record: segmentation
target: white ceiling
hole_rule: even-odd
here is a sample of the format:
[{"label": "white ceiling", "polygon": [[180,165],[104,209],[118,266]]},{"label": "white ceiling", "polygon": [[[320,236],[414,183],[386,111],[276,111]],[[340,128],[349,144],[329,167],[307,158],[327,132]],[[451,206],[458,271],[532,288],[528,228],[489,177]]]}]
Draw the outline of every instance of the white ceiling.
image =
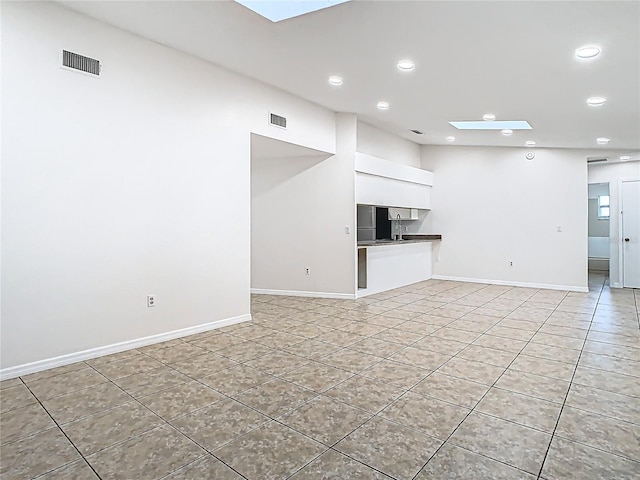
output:
[{"label": "white ceiling", "polygon": [[[355,112],[361,120],[422,144],[446,144],[445,136],[456,135],[456,145],[523,146],[526,140],[535,140],[539,147],[585,148],[600,152],[640,150],[640,1],[467,1],[354,1],[275,24],[232,1],[166,1],[144,2],[61,1],[65,5],[103,21],[277,87],[338,112]],[[534,128],[505,138],[499,132],[457,131],[446,122],[456,120],[480,120],[484,113],[494,113],[499,120],[527,120]],[[573,54],[577,47],[595,43],[602,47],[602,54],[592,61],[578,61]],[[399,72],[395,64],[405,57],[416,61],[414,72]],[[604,107],[587,107],[586,98],[597,95],[609,98]],[[345,83],[340,88],[329,85],[326,80],[333,74],[342,75]],[[374,107],[379,100],[387,100],[392,108],[383,112]],[[605,147],[596,145],[596,137],[611,137],[611,143]],[[425,132],[421,137],[409,132],[411,128]]]}]

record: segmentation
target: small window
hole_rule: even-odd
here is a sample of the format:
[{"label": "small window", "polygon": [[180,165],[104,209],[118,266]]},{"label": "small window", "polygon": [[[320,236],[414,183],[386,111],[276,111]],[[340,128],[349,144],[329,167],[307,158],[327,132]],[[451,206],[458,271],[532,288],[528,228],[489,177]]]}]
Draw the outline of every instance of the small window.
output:
[{"label": "small window", "polygon": [[610,219],[610,198],[607,194],[606,196],[598,196],[598,219]]}]

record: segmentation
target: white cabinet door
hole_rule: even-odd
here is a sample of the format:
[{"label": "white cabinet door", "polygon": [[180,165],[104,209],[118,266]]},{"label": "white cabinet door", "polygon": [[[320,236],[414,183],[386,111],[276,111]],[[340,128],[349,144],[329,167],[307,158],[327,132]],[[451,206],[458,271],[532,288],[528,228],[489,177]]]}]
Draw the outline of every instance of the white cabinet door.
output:
[{"label": "white cabinet door", "polygon": [[418,209],[412,208],[411,209],[407,208],[388,208],[388,220],[396,220],[400,215],[400,220],[418,220]]},{"label": "white cabinet door", "polygon": [[374,205],[394,207],[401,207],[419,209],[430,209],[430,201],[431,187],[426,185],[357,172],[356,175],[356,203]]}]

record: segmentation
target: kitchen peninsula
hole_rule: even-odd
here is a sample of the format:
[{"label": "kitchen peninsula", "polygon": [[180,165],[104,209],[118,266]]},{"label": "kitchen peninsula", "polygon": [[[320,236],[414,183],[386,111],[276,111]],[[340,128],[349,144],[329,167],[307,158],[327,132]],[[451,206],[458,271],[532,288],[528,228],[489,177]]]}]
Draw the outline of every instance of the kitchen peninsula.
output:
[{"label": "kitchen peninsula", "polygon": [[441,235],[416,233],[404,233],[402,221],[415,221],[431,208],[431,190],[433,183],[433,173],[419,168],[403,165],[361,153],[356,153],[357,246],[357,298],[430,279],[432,275],[432,242],[441,240]]},{"label": "kitchen peninsula", "polygon": [[405,235],[402,240],[371,240],[358,242],[357,247],[358,253],[357,257],[358,263],[357,294],[358,298],[430,279],[432,275],[432,242],[441,240],[441,235],[417,235]]}]

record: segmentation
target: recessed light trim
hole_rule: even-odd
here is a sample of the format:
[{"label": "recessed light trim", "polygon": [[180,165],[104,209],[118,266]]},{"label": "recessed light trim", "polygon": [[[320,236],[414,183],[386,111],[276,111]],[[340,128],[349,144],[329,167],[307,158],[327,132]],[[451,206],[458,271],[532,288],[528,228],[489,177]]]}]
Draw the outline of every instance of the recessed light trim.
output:
[{"label": "recessed light trim", "polygon": [[591,97],[587,99],[586,103],[590,106],[595,106],[593,107],[601,106],[608,100],[604,97],[597,96],[595,97]]},{"label": "recessed light trim", "polygon": [[535,147],[537,142],[529,140],[531,141],[526,141],[525,144],[527,147]]},{"label": "recessed light trim", "polygon": [[446,138],[447,142],[451,142],[450,143],[455,141],[455,136],[449,136],[447,137]]},{"label": "recessed light trim", "polygon": [[519,130],[528,130],[532,129],[531,125],[526,121],[456,121],[448,123],[458,129],[463,130],[500,130],[504,129]]},{"label": "recessed light trim", "polygon": [[501,130],[502,135],[507,136],[511,136],[513,134],[513,130],[511,129],[505,129]]},{"label": "recessed light trim", "polygon": [[341,76],[335,75],[329,76],[328,83],[335,86],[341,86],[343,83],[343,79]]},{"label": "recessed light trim", "polygon": [[494,114],[487,113],[489,114],[483,114],[483,120],[486,121],[495,121],[496,117]]},{"label": "recessed light trim", "polygon": [[627,161],[631,159],[631,156],[629,155],[623,155],[618,158],[622,161]]},{"label": "recessed light trim", "polygon": [[605,137],[598,137],[596,140],[598,144],[603,145],[605,145],[609,143],[610,141],[610,139]]},{"label": "recessed light trim", "polygon": [[388,102],[384,101],[379,101],[376,106],[379,110],[388,110],[390,106]]},{"label": "recessed light trim", "polygon": [[587,45],[576,49],[575,54],[578,58],[585,59],[593,58],[597,56],[601,53],[601,49],[597,46],[593,45]]},{"label": "recessed light trim", "polygon": [[404,59],[406,60],[402,60],[397,63],[397,68],[402,71],[411,71],[415,69],[415,64],[412,60]]}]

